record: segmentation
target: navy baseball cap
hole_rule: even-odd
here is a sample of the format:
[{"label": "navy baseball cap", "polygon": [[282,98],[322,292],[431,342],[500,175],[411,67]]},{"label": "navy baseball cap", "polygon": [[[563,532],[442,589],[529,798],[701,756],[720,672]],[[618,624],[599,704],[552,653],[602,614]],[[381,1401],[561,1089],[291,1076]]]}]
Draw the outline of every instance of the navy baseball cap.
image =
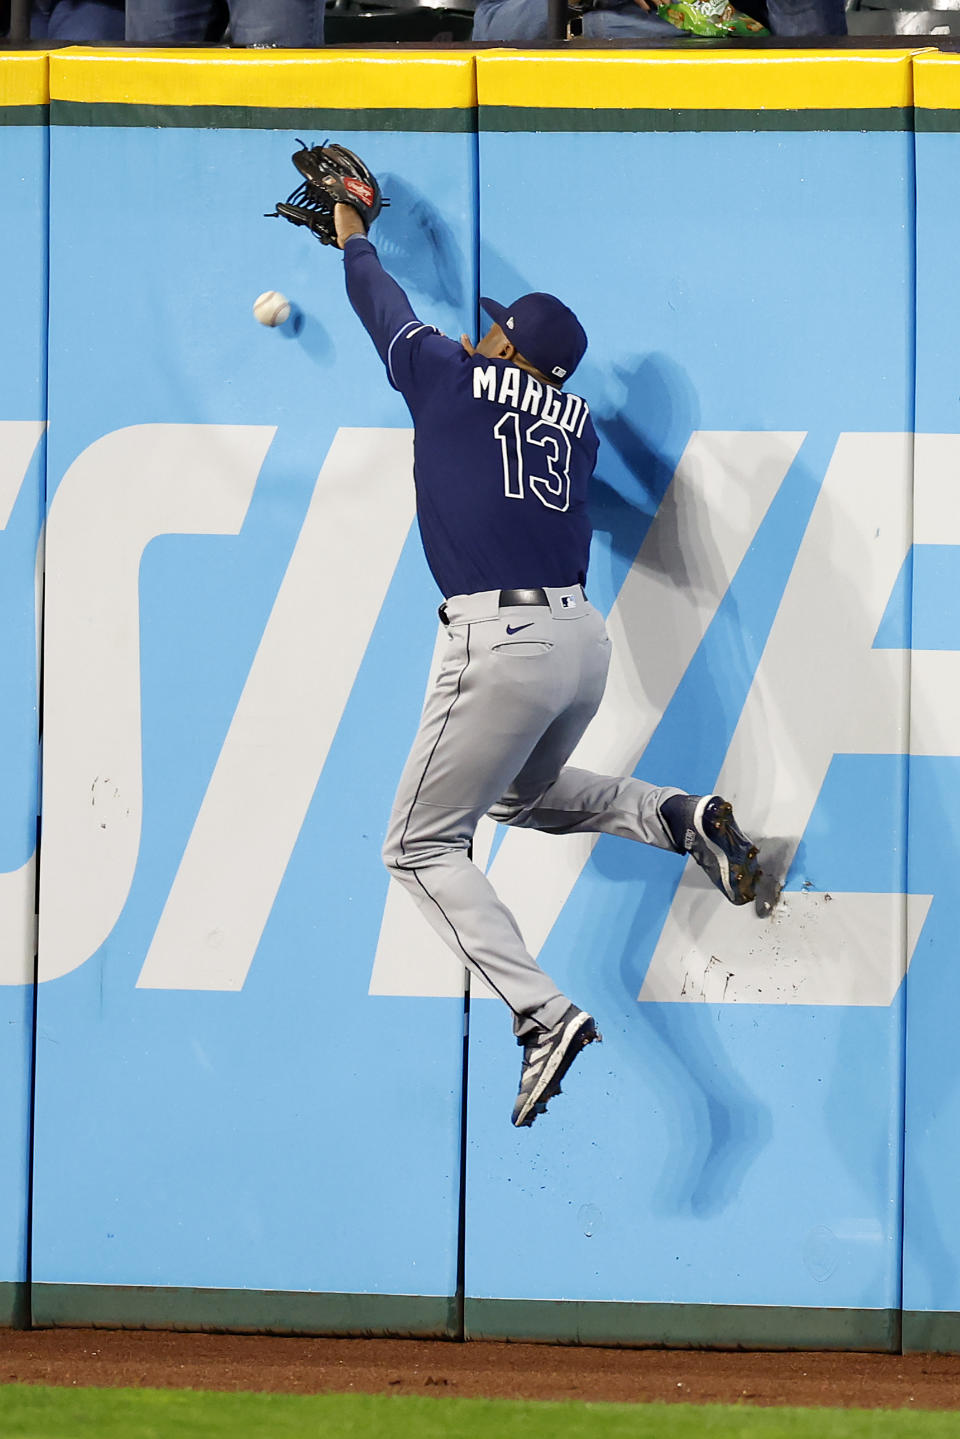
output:
[{"label": "navy baseball cap", "polygon": [[508,308],[489,298],[481,297],[480,304],[525,359],[544,375],[563,382],[574,372],[587,347],[587,337],[575,314],[555,296],[541,292],[534,292],[521,297]]}]

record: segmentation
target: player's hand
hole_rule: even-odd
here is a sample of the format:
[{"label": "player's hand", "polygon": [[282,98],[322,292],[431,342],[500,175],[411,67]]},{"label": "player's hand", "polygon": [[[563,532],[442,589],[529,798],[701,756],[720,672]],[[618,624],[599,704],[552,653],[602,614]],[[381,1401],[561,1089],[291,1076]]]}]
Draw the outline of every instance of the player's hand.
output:
[{"label": "player's hand", "polygon": [[476,349],[466,333],[460,335],[460,341],[461,345],[468,355],[472,357],[476,354]]},{"label": "player's hand", "polygon": [[649,12],[654,7],[646,0],[634,0],[634,2],[642,9]]},{"label": "player's hand", "polygon": [[365,236],[367,232],[362,218],[353,206],[343,203],[337,203],[334,208],[334,219],[338,245],[342,250],[348,239],[355,235]]}]

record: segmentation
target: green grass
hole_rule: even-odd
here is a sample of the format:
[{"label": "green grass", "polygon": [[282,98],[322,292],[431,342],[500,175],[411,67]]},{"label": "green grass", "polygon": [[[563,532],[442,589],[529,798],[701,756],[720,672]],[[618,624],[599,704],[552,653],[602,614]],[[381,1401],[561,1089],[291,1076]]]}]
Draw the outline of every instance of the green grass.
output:
[{"label": "green grass", "polygon": [[552,1403],[362,1395],[299,1396],[178,1390],[68,1388],[15,1385],[0,1387],[0,1436],[4,1439],[192,1439],[388,1439],[705,1439],[842,1439],[937,1439],[960,1435],[960,1414],[909,1410],[885,1411],[707,1406]]}]

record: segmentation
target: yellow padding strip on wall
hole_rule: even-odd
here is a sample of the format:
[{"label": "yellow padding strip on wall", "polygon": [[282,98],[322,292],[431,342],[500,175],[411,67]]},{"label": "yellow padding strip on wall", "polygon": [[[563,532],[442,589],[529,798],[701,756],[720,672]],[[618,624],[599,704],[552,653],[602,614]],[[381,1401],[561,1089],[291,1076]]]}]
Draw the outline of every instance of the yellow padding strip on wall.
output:
[{"label": "yellow padding strip on wall", "polygon": [[477,55],[478,96],[480,105],[577,109],[734,109],[738,110],[841,109],[904,107],[912,105],[912,53],[901,51],[768,51],[753,55],[741,50],[706,54],[648,51],[592,53],[581,51],[562,55],[513,51]]},{"label": "yellow padding strip on wall", "polygon": [[[916,58],[914,72],[915,102],[917,107],[927,109],[960,109],[960,55],[926,53]],[[945,183],[956,184],[955,178]]]},{"label": "yellow padding strip on wall", "polygon": [[387,52],[336,50],[283,51],[95,50],[77,47],[54,52],[50,56],[51,98],[73,102],[178,106],[198,105],[278,108],[421,109],[470,108],[476,103],[474,54],[467,52]]},{"label": "yellow padding strip on wall", "polygon": [[0,106],[42,105],[48,102],[48,74],[47,55],[43,53],[0,52]]}]

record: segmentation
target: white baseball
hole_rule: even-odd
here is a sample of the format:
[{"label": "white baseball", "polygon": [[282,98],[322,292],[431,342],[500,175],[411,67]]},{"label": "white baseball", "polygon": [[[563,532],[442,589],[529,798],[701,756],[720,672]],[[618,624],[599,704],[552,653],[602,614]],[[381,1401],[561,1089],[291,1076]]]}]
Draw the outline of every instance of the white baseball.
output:
[{"label": "white baseball", "polygon": [[267,291],[258,296],[253,305],[253,313],[256,319],[263,325],[270,327],[281,325],[288,319],[291,310],[290,303],[282,293],[274,291]]}]

